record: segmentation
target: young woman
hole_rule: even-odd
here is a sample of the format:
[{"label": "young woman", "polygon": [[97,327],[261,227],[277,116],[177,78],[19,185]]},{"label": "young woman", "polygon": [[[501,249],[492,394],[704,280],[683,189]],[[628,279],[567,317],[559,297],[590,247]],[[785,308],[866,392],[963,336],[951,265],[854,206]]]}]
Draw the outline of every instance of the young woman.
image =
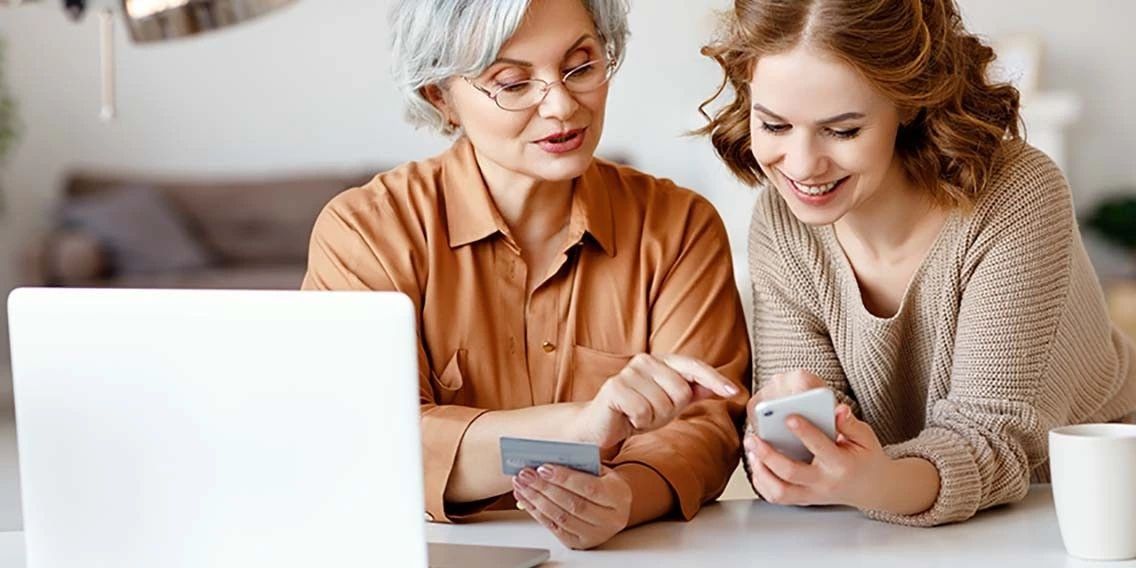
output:
[{"label": "young woman", "polygon": [[954,0],[736,0],[720,39],[704,51],[722,65],[732,97],[705,126],[720,157],[739,178],[764,189],[752,218],[749,257],[754,297],[754,366],[758,389],[751,403],[822,386],[837,391],[837,441],[797,417],[787,421],[815,456],[808,464],[788,459],[751,432],[745,438],[745,460],[755,490],[768,501],[798,505],[841,504],[857,507],[878,519],[918,526],[965,520],[981,509],[1023,498],[1031,482],[1047,479],[1047,430],[1078,422],[1130,420],[1136,407],[1136,356],[1133,344],[1110,324],[1103,296],[1078,233],[1067,182],[1049,158],[1019,138],[1019,92],[986,79],[994,52],[964,29]]},{"label": "young woman", "polygon": [[[315,224],[304,288],[324,290],[396,290],[407,294],[420,310],[420,388],[427,516],[438,521],[456,520],[484,510],[520,505],[569,547],[590,549],[630,526],[673,513],[687,519],[722,491],[737,461],[751,357],[723,224],[707,200],[670,182],[592,157],[603,129],[608,86],[622,56],[627,34],[627,4],[622,0],[402,0],[393,11],[395,77],[406,94],[411,122],[457,136],[453,146],[442,155],[401,166],[333,199]],[[576,440],[601,446],[606,466],[599,478],[552,465],[525,470],[512,479],[502,474],[498,440],[503,436]]]}]

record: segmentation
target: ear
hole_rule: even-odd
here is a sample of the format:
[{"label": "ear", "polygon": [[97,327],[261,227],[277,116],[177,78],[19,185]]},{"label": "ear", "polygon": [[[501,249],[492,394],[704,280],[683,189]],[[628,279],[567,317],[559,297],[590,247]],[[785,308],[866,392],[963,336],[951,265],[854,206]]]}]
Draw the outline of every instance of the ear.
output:
[{"label": "ear", "polygon": [[435,84],[426,86],[421,89],[421,94],[425,98],[441,113],[448,124],[455,127],[459,125],[453,106],[448,99],[448,93],[440,86]]},{"label": "ear", "polygon": [[905,126],[909,125],[917,119],[922,112],[922,108],[906,108],[900,110],[899,116],[901,125]]}]

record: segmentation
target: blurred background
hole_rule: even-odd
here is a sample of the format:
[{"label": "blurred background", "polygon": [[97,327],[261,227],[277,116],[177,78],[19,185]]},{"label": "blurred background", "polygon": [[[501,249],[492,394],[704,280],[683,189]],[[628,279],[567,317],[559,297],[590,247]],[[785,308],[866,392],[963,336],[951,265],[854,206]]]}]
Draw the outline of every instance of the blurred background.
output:
[{"label": "blurred background", "polygon": [[[158,43],[133,43],[120,16],[113,19],[118,116],[109,122],[101,119],[99,8],[120,2],[93,0],[77,22],[64,13],[65,0],[0,1],[0,293],[28,284],[296,288],[303,273],[307,234],[318,208],[337,192],[401,162],[431,156],[448,146],[447,139],[411,128],[402,121],[400,99],[390,80],[386,16],[392,0],[300,0],[262,18],[200,36]],[[1023,87],[1028,139],[1057,160],[1070,181],[1086,239],[1118,320],[1136,330],[1136,158],[1136,114],[1129,108],[1136,92],[1136,75],[1129,72],[1136,2],[1127,0],[959,0],[967,25],[1000,48],[1003,73]],[[698,54],[716,22],[712,11],[728,8],[730,0],[632,0],[632,39],[625,64],[613,83],[601,152],[705,194],[718,208],[730,230],[740,288],[746,292],[745,234],[754,193],[733,180],[712,154],[707,141],[682,135],[702,123],[696,108],[721,79],[715,64]],[[8,391],[6,318],[0,315],[0,395]],[[0,500],[14,499],[15,476],[0,470]],[[13,447],[0,445],[0,468],[14,468]],[[5,128],[5,117],[16,117],[18,138]],[[11,437],[11,425],[0,426],[0,436]],[[19,520],[0,519],[0,531],[8,527]]]}]

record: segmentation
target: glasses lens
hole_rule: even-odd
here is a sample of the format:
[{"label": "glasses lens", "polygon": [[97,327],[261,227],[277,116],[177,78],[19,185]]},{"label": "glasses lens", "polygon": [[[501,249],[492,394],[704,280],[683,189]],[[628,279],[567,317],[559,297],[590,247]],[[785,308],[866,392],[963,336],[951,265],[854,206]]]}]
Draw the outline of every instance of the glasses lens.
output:
[{"label": "glasses lens", "polygon": [[[534,79],[514,83],[501,87],[494,93],[493,97],[499,106],[506,110],[524,110],[540,104],[547,92],[549,87],[544,81]],[[613,70],[606,60],[594,60],[574,68],[566,73],[563,79],[564,87],[572,92],[581,93],[593,90],[604,84],[610,77]]]},{"label": "glasses lens", "polygon": [[564,78],[564,83],[567,88],[574,92],[586,92],[597,88],[606,82],[610,76],[609,67],[606,61],[602,60],[595,60],[575,68],[568,72]]},{"label": "glasses lens", "polygon": [[545,83],[535,80],[529,80],[510,84],[499,89],[496,94],[496,100],[499,106],[507,110],[521,110],[538,104],[543,97]]}]

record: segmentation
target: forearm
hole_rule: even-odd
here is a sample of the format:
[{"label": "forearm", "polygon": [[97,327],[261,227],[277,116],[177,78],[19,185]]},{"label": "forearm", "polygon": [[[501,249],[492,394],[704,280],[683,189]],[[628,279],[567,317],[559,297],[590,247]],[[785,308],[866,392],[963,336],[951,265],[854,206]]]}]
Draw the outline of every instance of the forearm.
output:
[{"label": "forearm", "polygon": [[874,485],[881,490],[869,497],[868,501],[858,508],[900,515],[916,515],[927,511],[935,504],[940,488],[940,477],[937,468],[929,461],[916,457],[908,457],[892,461],[891,466],[885,476],[885,481]]},{"label": "forearm", "polygon": [[456,460],[445,490],[445,501],[455,503],[469,503],[505,494],[512,490],[510,478],[502,474],[499,439],[504,436],[511,436],[568,441],[577,441],[564,425],[574,421],[586,403],[561,403],[513,410],[487,412],[473,421],[462,440],[457,453]]}]

